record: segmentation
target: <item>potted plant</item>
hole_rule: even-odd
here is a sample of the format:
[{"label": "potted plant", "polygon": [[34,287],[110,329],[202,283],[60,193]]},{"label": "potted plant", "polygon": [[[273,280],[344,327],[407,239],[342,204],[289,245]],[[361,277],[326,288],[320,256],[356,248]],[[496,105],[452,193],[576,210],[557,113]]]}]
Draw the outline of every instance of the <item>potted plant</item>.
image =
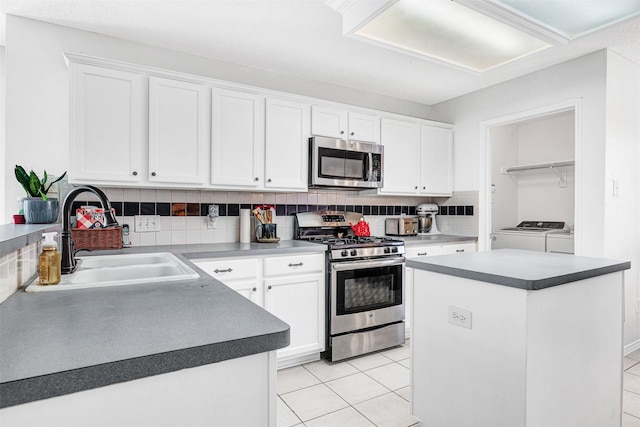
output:
[{"label": "potted plant", "polygon": [[15,176],[26,192],[28,197],[24,199],[22,207],[24,212],[24,216],[27,223],[36,224],[54,223],[58,216],[59,201],[54,198],[48,198],[47,195],[53,184],[57,183],[65,177],[66,171],[54,181],[47,185],[48,176],[45,169],[42,181],[32,169],[28,174],[22,166],[15,165]]}]

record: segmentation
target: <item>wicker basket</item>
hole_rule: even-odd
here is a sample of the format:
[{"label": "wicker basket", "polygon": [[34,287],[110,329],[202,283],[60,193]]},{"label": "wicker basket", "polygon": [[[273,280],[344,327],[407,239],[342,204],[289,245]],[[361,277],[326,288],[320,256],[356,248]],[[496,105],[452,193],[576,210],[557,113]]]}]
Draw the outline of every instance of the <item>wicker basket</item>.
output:
[{"label": "wicker basket", "polygon": [[96,250],[99,249],[118,249],[122,248],[122,228],[119,226],[115,227],[94,229],[84,229],[72,228],[72,237],[74,244],[75,250],[82,249]]}]

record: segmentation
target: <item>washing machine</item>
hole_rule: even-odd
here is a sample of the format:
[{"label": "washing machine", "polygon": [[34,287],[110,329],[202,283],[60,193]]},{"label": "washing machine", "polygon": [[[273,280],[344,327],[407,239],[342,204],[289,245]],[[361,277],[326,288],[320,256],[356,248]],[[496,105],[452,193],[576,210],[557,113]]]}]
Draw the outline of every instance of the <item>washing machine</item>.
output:
[{"label": "washing machine", "polygon": [[505,248],[547,252],[547,235],[555,233],[568,233],[568,228],[564,222],[554,221],[523,221],[515,227],[506,228],[495,230],[492,234],[492,249],[500,249]]}]

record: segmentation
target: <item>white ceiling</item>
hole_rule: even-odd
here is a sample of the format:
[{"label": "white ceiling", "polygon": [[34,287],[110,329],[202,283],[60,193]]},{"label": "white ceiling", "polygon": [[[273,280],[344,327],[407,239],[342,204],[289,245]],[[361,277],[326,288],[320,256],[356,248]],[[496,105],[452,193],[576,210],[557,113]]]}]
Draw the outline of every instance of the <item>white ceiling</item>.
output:
[{"label": "white ceiling", "polygon": [[640,65],[640,16],[497,68],[481,74],[462,70],[386,49],[343,36],[342,31],[342,16],[325,4],[324,0],[12,0],[0,0],[0,12],[58,24],[212,58],[259,69],[267,70],[316,82],[324,82],[430,105],[607,47]]}]

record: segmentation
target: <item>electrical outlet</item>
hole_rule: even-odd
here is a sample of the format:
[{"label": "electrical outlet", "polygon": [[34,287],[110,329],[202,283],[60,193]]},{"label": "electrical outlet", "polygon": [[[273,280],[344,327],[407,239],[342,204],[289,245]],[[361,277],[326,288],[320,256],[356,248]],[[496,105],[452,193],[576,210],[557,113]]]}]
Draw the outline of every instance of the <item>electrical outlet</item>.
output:
[{"label": "electrical outlet", "polygon": [[219,205],[209,205],[208,208],[208,213],[207,228],[210,229],[216,229],[216,221],[219,216]]},{"label": "electrical outlet", "polygon": [[472,312],[467,310],[461,309],[449,305],[448,318],[449,323],[469,329],[472,329]]},{"label": "electrical outlet", "polygon": [[160,215],[135,215],[134,218],[134,226],[135,232],[139,233],[150,232],[160,232]]},{"label": "electrical outlet", "polygon": [[216,223],[217,217],[213,217],[209,216],[207,218],[207,228],[210,229],[215,229],[217,228]]}]

